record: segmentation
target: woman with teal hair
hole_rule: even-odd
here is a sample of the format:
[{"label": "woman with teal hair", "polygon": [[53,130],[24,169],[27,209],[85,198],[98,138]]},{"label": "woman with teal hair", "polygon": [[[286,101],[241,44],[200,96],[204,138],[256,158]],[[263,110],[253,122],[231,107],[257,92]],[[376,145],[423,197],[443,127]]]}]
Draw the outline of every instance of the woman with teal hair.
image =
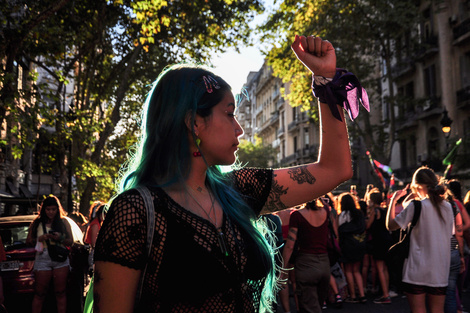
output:
[{"label": "woman with teal hair", "polygon": [[[275,294],[278,272],[275,265],[274,250],[268,239],[269,235],[258,216],[307,202],[330,191],[352,175],[350,151],[347,131],[342,110],[339,119],[328,112],[328,104],[320,103],[321,136],[322,144],[318,162],[289,168],[271,169],[239,168],[228,172],[222,171],[220,165],[234,165],[240,136],[244,133],[235,116],[236,103],[229,86],[224,80],[200,66],[175,65],[167,68],[159,75],[145,104],[141,142],[121,181],[119,194],[113,199],[99,234],[95,250],[94,308],[100,312],[256,312],[270,309]],[[317,37],[297,36],[291,48],[305,66],[328,83],[337,72],[335,51],[332,44]],[[146,252],[147,217],[143,198],[135,187],[147,186],[153,198],[155,210],[155,228],[150,255]],[[136,304],[135,297],[141,274],[146,266],[140,300]],[[315,85],[316,92],[320,93],[322,87]]]}]

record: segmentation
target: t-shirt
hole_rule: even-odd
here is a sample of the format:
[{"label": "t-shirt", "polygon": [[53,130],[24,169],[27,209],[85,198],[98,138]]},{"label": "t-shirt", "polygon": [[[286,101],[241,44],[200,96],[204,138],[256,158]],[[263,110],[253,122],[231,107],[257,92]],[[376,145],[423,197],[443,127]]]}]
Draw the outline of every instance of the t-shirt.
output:
[{"label": "t-shirt", "polygon": [[[182,207],[166,194],[163,189],[156,187],[149,187],[154,200],[156,217],[154,238],[145,276],[141,299],[137,312],[258,312],[265,279],[267,272],[257,246],[243,230],[235,218],[231,218],[224,212],[223,224],[221,228],[222,236],[212,223]],[[146,212],[143,200],[137,190],[129,190],[119,195],[112,203],[98,235],[95,251],[95,261],[110,261],[130,268],[142,270],[147,262],[146,251]],[[234,189],[240,193],[256,218],[267,201],[272,184],[273,170],[247,168],[230,173]],[[223,253],[222,245],[226,246],[229,256]]]},{"label": "t-shirt", "polygon": [[297,240],[298,248],[300,253],[311,254],[327,254],[328,226],[328,219],[325,215],[325,220],[320,226],[316,227],[311,225],[307,219],[302,215],[300,211],[293,211],[290,216],[289,227],[298,229],[297,234]]},{"label": "t-shirt", "polygon": [[[419,285],[434,287],[444,287],[448,285],[448,281],[450,265],[450,239],[454,222],[453,214],[451,206],[447,201],[443,201],[440,205],[443,219],[440,218],[436,208],[434,208],[430,200],[428,198],[421,200],[422,209],[417,223],[412,232],[410,239],[410,248],[409,257],[405,259],[403,273],[403,282]],[[412,220],[414,212],[414,203],[410,202],[398,216],[394,219],[403,230]]]},{"label": "t-shirt", "polygon": [[93,225],[97,225],[98,226],[98,230],[100,230],[101,226],[101,224],[98,218],[94,218],[89,224],[87,229],[85,238],[84,242],[88,244],[91,244],[91,228]]}]

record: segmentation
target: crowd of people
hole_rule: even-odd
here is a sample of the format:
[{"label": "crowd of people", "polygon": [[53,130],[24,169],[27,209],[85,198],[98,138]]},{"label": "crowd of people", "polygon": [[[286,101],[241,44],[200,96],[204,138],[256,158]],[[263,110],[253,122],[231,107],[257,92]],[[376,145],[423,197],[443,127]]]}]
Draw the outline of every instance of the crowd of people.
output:
[{"label": "crowd of people", "polygon": [[[470,257],[470,190],[462,197],[463,185],[456,179],[443,181],[430,168],[422,167],[417,169],[410,184],[397,191],[383,191],[371,185],[360,187],[361,195],[353,185],[351,191],[335,195],[328,193],[328,202],[318,200],[289,210],[290,219],[286,217],[283,211],[276,213],[280,215],[283,229],[289,228],[289,235],[285,236],[284,257],[284,268],[291,273],[283,275],[288,284],[279,294],[284,312],[291,312],[290,301],[282,301],[288,290],[294,291],[296,312],[320,312],[319,307],[325,308],[329,305],[340,308],[343,302],[360,303],[391,304],[393,297],[401,293],[406,295],[412,313],[426,312],[426,306],[433,312],[463,313],[461,298],[464,285],[468,286],[469,281],[468,268]],[[330,212],[330,219],[336,219],[334,232],[339,242],[340,258],[328,267],[310,264],[316,270],[305,271],[303,258],[307,252],[311,260],[318,258],[317,252],[327,256],[332,254],[326,249],[328,242],[322,231],[326,220],[323,212]],[[409,255],[401,273],[390,262],[388,251],[390,247],[399,241],[400,231],[410,225],[417,201],[422,209],[415,228],[411,236]],[[323,278],[338,272],[338,267],[342,273],[328,285]],[[310,283],[308,288],[299,283],[309,279]],[[306,252],[306,244],[318,248]],[[345,287],[339,291],[336,284],[342,282]],[[313,216],[321,216],[318,220]]]},{"label": "crowd of people", "polygon": [[[314,76],[313,91],[319,99],[321,147],[317,163],[277,169],[237,167],[236,152],[243,131],[235,116],[236,102],[228,83],[200,65],[181,64],[169,66],[159,75],[144,105],[141,138],[138,146],[120,178],[118,194],[112,197],[106,210],[104,202],[96,202],[91,205],[88,219],[79,213],[73,217],[81,227],[90,256],[84,271],[94,277],[92,304],[97,312],[272,312],[277,291],[285,313],[290,311],[289,288],[295,290],[297,312],[319,312],[329,303],[341,308],[343,302],[363,304],[368,302],[368,292],[376,290],[375,304],[389,304],[395,292],[406,292],[412,313],[422,313],[426,299],[433,313],[458,313],[461,289],[468,265],[465,261],[463,233],[470,227],[468,212],[470,192],[464,201],[455,180],[442,185],[433,171],[425,167],[417,170],[409,186],[392,194],[387,194],[371,185],[362,196],[355,188],[335,196],[330,192],[352,177],[351,155],[344,113],[337,105],[349,109],[350,118],[356,118],[359,102],[368,108],[367,96],[354,74],[336,68],[335,50],[330,42],[314,36],[296,36],[291,48],[298,59]],[[60,250],[74,245],[73,235],[59,200],[52,195],[43,201],[38,217],[31,225],[28,240],[37,250],[35,265],[36,287],[32,311],[40,313],[49,284],[53,283],[58,312],[67,312],[66,282],[70,271],[70,259],[58,257]],[[389,271],[387,250],[397,239],[397,230],[407,228],[418,202],[421,209],[420,218],[411,237],[410,255],[401,274]],[[232,171],[223,171],[225,165],[232,165]],[[356,97],[357,103],[347,102]]]}]

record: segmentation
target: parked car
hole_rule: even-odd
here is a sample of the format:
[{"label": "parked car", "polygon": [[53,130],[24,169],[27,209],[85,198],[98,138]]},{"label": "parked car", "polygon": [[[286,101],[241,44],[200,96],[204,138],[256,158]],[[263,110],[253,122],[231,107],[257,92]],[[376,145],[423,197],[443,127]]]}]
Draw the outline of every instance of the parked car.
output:
[{"label": "parked car", "polygon": [[0,268],[4,286],[4,292],[7,297],[10,293],[17,294],[34,293],[34,278],[33,269],[36,251],[33,247],[26,245],[26,239],[28,234],[28,230],[31,223],[36,217],[36,215],[25,215],[21,216],[0,217],[0,234],[5,248],[7,260],[0,263]]},{"label": "parked car", "polygon": [[[0,268],[3,281],[5,298],[7,302],[12,298],[22,297],[28,295],[27,299],[21,302],[26,302],[31,301],[34,293],[34,274],[33,270],[36,252],[34,246],[27,246],[26,241],[30,224],[38,215],[23,215],[19,216],[0,217],[0,234],[5,248],[7,260],[0,263]],[[71,307],[77,307],[79,311],[83,300],[83,289],[84,271],[78,268],[71,270],[69,277],[68,290],[68,301]],[[83,256],[81,252],[83,248],[83,233],[75,222],[71,219],[66,217],[71,227],[74,240],[74,244],[70,254],[70,266],[82,262],[81,258],[87,260],[87,256]],[[23,308],[30,308],[31,304],[23,303]],[[16,310],[19,304],[16,299],[14,305]],[[20,309],[16,312],[25,312]],[[49,305],[45,303],[45,309]],[[72,309],[67,312],[74,312]],[[85,269],[88,269],[87,263]],[[55,303],[52,296],[53,303]]]}]

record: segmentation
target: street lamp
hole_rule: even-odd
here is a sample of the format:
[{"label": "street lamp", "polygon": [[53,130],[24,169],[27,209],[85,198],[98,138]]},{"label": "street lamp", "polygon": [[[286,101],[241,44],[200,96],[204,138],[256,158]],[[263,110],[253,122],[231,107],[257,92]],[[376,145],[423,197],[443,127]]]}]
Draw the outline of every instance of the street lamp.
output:
[{"label": "street lamp", "polygon": [[451,130],[451,125],[453,121],[449,118],[447,110],[444,109],[443,113],[443,117],[440,122],[441,126],[442,126],[442,130],[446,138],[449,138]]}]

